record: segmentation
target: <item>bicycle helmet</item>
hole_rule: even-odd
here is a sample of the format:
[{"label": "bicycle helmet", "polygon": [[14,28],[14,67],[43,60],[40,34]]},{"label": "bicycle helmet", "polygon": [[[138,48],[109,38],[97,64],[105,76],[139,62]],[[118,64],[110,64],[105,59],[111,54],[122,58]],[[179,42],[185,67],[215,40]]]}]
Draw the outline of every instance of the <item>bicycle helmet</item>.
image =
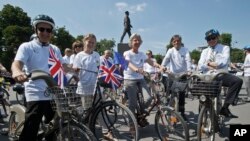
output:
[{"label": "bicycle helmet", "polygon": [[33,20],[32,25],[35,29],[38,23],[47,23],[51,25],[53,30],[55,26],[54,20],[50,17],[46,15],[40,15],[36,16]]},{"label": "bicycle helmet", "polygon": [[246,45],[246,47],[245,45],[243,49],[246,50],[250,51],[250,45]]},{"label": "bicycle helmet", "polygon": [[205,33],[205,39],[207,40],[208,37],[213,36],[219,37],[218,36],[220,35],[218,31],[219,30],[211,29]]}]

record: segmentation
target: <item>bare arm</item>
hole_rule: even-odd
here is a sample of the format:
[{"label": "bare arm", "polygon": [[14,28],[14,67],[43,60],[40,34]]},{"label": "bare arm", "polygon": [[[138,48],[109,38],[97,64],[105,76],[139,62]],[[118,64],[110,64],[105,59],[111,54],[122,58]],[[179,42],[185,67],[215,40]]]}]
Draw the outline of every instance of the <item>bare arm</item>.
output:
[{"label": "bare arm", "polygon": [[22,71],[24,63],[23,65],[23,62],[16,60],[12,63],[11,69],[12,71],[12,76],[15,80],[15,81],[19,82],[23,82],[27,81],[27,77],[25,73]]}]

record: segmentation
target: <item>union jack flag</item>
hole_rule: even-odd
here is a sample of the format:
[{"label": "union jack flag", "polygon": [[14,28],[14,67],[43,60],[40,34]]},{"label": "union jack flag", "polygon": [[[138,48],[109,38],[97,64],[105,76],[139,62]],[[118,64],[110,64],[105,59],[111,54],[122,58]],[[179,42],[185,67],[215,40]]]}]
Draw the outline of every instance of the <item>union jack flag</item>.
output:
[{"label": "union jack flag", "polygon": [[55,53],[51,46],[49,49],[49,57],[48,64],[50,73],[53,78],[57,83],[60,88],[62,88],[66,85],[67,81],[67,79],[62,67],[62,65],[60,61],[55,54]]},{"label": "union jack flag", "polygon": [[120,87],[121,85],[121,81],[122,83],[123,78],[119,73],[118,69],[116,68],[115,64],[111,63],[109,60],[105,59],[103,60],[105,61],[101,62],[101,63],[99,71],[99,79],[103,79],[105,83],[110,84],[114,90]]}]

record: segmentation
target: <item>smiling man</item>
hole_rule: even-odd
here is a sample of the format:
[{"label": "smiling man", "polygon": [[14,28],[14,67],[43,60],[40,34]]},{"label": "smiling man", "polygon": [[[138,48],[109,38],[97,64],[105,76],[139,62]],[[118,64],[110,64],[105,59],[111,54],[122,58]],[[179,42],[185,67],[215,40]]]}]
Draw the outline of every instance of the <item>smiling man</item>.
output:
[{"label": "smiling man", "polygon": [[[228,66],[230,58],[230,50],[229,46],[223,45],[219,43],[219,37],[220,35],[218,31],[214,29],[211,29],[205,33],[205,40],[206,40],[208,44],[208,48],[204,49],[201,54],[200,59],[198,63],[198,69],[204,73],[209,74],[210,71],[216,70],[220,70],[222,69],[226,71],[228,70]],[[219,80],[217,81],[222,81],[222,86],[225,86],[229,88],[227,92],[223,107],[222,108],[220,112],[220,114],[230,118],[238,118],[238,116],[232,114],[229,109],[229,105],[235,105],[238,98],[238,95],[240,91],[243,81],[243,80],[236,76],[229,73],[226,73],[218,78]]]},{"label": "smiling man", "polygon": [[[38,37],[28,42],[22,43],[18,49],[18,50],[13,63],[12,64],[12,77],[18,82],[25,82],[25,95],[27,102],[24,127],[20,136],[19,141],[35,141],[38,131],[39,125],[41,121],[43,116],[45,115],[46,121],[50,121],[54,116],[54,112],[51,107],[50,101],[51,97],[46,96],[44,93],[47,85],[44,81],[38,80],[31,80],[27,81],[27,77],[23,69],[24,64],[27,68],[28,73],[30,73],[34,70],[41,70],[50,73],[49,66],[48,61],[49,63],[49,57],[52,53],[62,65],[64,62],[60,52],[59,48],[54,45],[50,44],[50,41],[53,35],[53,30],[55,26],[54,20],[50,17],[46,15],[39,15],[34,18],[32,23],[33,29],[37,36]],[[47,137],[46,136],[46,140],[52,140],[53,135],[52,134]]]}]

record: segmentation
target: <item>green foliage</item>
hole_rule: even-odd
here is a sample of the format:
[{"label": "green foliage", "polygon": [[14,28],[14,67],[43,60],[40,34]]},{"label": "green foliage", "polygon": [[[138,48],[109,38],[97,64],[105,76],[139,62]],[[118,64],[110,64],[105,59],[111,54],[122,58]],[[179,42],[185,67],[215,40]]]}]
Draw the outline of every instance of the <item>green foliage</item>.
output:
[{"label": "green foliage", "polygon": [[105,39],[101,39],[98,43],[97,41],[96,47],[96,51],[99,52],[100,56],[101,55],[103,54],[105,50],[113,50],[113,49],[115,45],[115,40],[114,39],[110,40]]},{"label": "green foliage", "polygon": [[232,48],[230,53],[231,61],[231,62],[236,63],[240,62],[244,62],[245,56],[244,51],[240,49],[236,48]]},{"label": "green foliage", "polygon": [[200,58],[201,52],[197,50],[192,50],[194,51],[190,52],[190,55],[191,59],[195,59],[196,62],[198,62]]},{"label": "green foliage", "polygon": [[220,40],[221,44],[223,44],[231,47],[232,38],[232,34],[228,33],[222,33],[220,36]]},{"label": "green foliage", "polygon": [[154,56],[154,57],[159,65],[160,64],[161,64],[164,57],[165,56],[163,56],[159,54],[155,55]]},{"label": "green foliage", "polygon": [[62,28],[57,28],[54,34],[55,35],[52,39],[52,43],[56,45],[60,48],[61,52],[64,52],[65,48],[71,48],[73,43],[75,40],[75,38],[71,35],[70,35],[68,31],[66,31],[65,27],[60,27]]},{"label": "green foliage", "polygon": [[17,25],[11,25],[7,27],[2,31],[4,39],[5,45],[8,51],[8,47],[9,48],[17,49],[21,43],[23,43],[25,41],[29,41],[30,36],[32,33],[32,31],[30,27],[21,27]]},{"label": "green foliage", "polygon": [[5,4],[3,8],[0,12],[0,47],[5,49],[5,51],[1,50],[1,58],[0,58],[3,65],[9,70],[10,70],[11,63],[14,58],[14,53],[18,47],[22,42],[28,41],[30,36],[32,33],[32,29],[30,23],[31,23],[31,19],[27,15],[21,8],[12,6],[13,5],[8,4],[6,6]]}]

